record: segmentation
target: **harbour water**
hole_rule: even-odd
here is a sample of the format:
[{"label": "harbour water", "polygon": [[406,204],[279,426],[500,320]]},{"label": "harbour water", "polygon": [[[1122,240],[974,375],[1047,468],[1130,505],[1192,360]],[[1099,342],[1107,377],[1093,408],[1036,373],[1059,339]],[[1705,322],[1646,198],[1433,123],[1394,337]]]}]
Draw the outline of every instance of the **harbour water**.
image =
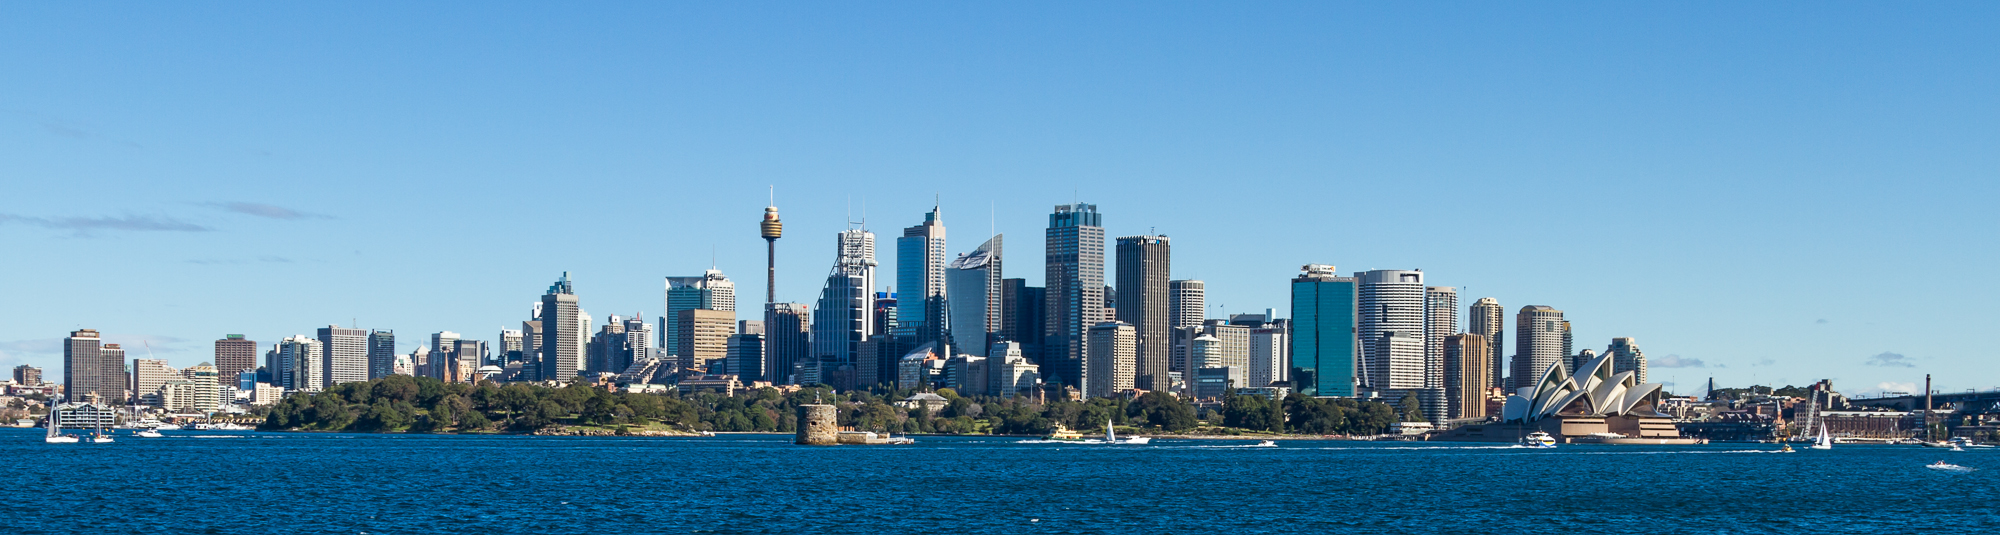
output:
[{"label": "harbour water", "polygon": [[[0,430],[0,452],[10,476],[3,533],[919,533],[1576,533],[1899,533],[2000,527],[2000,450],[1955,452],[1904,446],[1843,445],[1833,450],[1775,454],[1771,445],[1637,446],[1569,446],[1538,451],[1498,444],[1281,441],[1273,448],[1246,447],[1254,441],[1158,440],[1147,446],[1023,444],[1012,438],[921,438],[911,446],[801,447],[777,435],[730,435],[708,438],[620,438],[173,432],[161,439],[120,436],[117,444],[43,444],[39,429]],[[1976,469],[1962,474],[1925,469],[1939,459]]]}]

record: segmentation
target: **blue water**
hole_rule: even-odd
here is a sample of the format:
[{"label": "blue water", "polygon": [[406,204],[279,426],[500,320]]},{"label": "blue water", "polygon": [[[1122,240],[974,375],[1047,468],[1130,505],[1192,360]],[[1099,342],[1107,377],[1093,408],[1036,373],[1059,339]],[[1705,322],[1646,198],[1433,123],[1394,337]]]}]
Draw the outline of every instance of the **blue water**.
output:
[{"label": "blue water", "polygon": [[[1769,446],[1566,446],[1549,451],[1476,444],[1383,444],[1328,441],[1280,441],[1278,448],[1245,448],[1242,441],[1157,441],[1151,446],[1016,444],[1017,439],[920,437],[917,446],[794,447],[784,435],[736,435],[711,438],[613,438],[172,432],[159,440],[120,435],[118,444],[44,445],[38,430],[0,429],[0,451],[8,476],[0,532],[17,533],[842,533],[1576,533],[1890,533],[1999,526],[2000,450],[1951,452],[1913,447],[1845,445],[1829,452],[1767,453]],[[1960,475],[1923,468],[1939,458],[1978,470]]]}]

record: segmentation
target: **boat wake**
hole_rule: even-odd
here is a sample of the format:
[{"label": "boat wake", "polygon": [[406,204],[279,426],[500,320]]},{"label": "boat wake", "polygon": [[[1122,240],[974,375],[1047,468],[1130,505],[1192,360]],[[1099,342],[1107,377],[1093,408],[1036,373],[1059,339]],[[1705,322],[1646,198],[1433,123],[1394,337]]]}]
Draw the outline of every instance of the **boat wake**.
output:
[{"label": "boat wake", "polygon": [[1024,440],[1016,441],[1017,444],[1063,444],[1078,445],[1107,444],[1103,440],[1097,439],[1073,440],[1050,440],[1034,439],[1032,440]]}]

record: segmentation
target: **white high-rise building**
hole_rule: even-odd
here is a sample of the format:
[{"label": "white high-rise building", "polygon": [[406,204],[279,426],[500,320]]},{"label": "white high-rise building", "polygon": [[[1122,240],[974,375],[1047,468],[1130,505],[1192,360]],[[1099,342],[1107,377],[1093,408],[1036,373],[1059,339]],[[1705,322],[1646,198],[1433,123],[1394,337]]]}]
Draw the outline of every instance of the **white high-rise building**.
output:
[{"label": "white high-rise building", "polygon": [[1611,345],[1607,348],[1606,353],[1612,356],[1611,361],[1614,373],[1634,372],[1636,382],[1643,384],[1648,382],[1647,361],[1642,352],[1636,345],[1635,338],[1625,337],[1612,338]]},{"label": "white high-rise building", "polygon": [[996,235],[970,253],[960,256],[947,266],[946,277],[949,317],[946,329],[957,353],[986,357],[993,334],[1000,331],[1001,316],[1002,236]]},{"label": "white high-rise building", "polygon": [[341,328],[336,325],[331,325],[317,330],[326,372],[323,378],[322,388],[350,382],[359,382],[368,380],[368,331],[361,329]]},{"label": "white high-rise building", "polygon": [[[1376,270],[1355,273],[1358,284],[1358,335],[1363,352],[1362,386],[1374,390],[1421,388],[1426,386],[1426,365],[1422,342],[1425,329],[1425,288],[1422,271],[1413,270]],[[1394,345],[1383,343],[1389,332],[1405,332],[1419,341],[1416,351],[1408,354],[1393,354],[1389,349]]]},{"label": "white high-rise building", "polygon": [[133,395],[137,404],[159,407],[165,407],[158,391],[167,381],[181,378],[180,373],[161,359],[133,359],[131,376]]},{"label": "white high-rise building", "polygon": [[1262,387],[1274,382],[1282,382],[1289,381],[1289,345],[1286,340],[1286,330],[1282,328],[1268,326],[1250,329],[1250,357],[1246,375],[1249,387]]},{"label": "white high-rise building", "polygon": [[1169,284],[1169,315],[1172,319],[1171,327],[1185,327],[1202,325],[1205,319],[1205,283],[1200,280],[1171,280]]},{"label": "white high-rise building", "polygon": [[1088,397],[1106,397],[1133,389],[1135,385],[1137,358],[1137,332],[1134,326],[1127,323],[1111,321],[1098,323],[1089,329],[1087,341],[1087,356],[1084,394]]},{"label": "white high-rise building", "polygon": [[276,363],[271,368],[274,379],[284,388],[289,391],[318,391],[323,387],[325,374],[320,341],[301,334],[286,338],[278,343],[278,350],[275,354]]},{"label": "white high-rise building", "polygon": [[1457,294],[1454,287],[1427,287],[1425,291],[1426,310],[1425,323],[1425,384],[1427,388],[1444,388],[1444,337],[1459,333],[1457,314]]}]

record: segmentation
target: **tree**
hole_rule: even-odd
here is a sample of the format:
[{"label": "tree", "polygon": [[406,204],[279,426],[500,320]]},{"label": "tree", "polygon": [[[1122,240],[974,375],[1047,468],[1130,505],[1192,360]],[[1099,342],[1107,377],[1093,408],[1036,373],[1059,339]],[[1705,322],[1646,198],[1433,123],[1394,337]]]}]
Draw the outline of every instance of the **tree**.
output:
[{"label": "tree", "polygon": [[1415,422],[1426,421],[1420,408],[1421,402],[1414,392],[1407,392],[1397,405],[1400,407],[1400,422]]}]

